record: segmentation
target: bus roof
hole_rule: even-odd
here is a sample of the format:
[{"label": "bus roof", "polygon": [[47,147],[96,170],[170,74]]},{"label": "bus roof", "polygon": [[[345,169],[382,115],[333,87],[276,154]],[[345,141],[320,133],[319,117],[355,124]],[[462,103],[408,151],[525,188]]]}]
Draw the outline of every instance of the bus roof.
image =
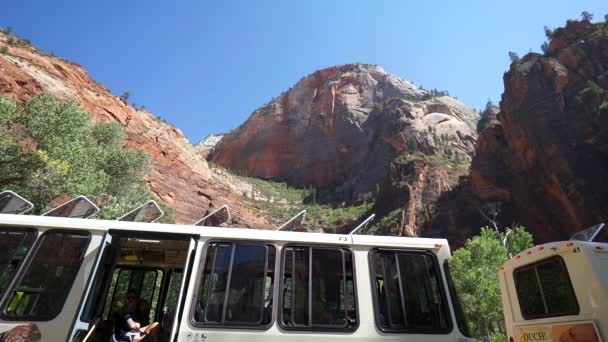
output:
[{"label": "bus roof", "polygon": [[11,227],[34,227],[52,229],[83,230],[103,232],[110,230],[123,231],[138,231],[144,233],[158,233],[192,235],[200,235],[220,239],[240,239],[266,241],[310,243],[352,246],[372,246],[394,248],[432,249],[437,250],[441,249],[449,251],[449,246],[446,239],[365,235],[333,234],[305,232],[280,231],[265,229],[211,227],[171,224],[133,222],[89,219],[3,214],[0,218],[0,226]]},{"label": "bus roof", "polygon": [[597,251],[608,252],[608,244],[604,243],[573,240],[569,241],[562,241],[546,243],[547,244],[538,245],[521,252],[505,262],[501,268],[501,270],[506,269],[513,269],[518,267],[536,262],[554,255],[557,255],[569,249],[579,248],[591,251]]}]

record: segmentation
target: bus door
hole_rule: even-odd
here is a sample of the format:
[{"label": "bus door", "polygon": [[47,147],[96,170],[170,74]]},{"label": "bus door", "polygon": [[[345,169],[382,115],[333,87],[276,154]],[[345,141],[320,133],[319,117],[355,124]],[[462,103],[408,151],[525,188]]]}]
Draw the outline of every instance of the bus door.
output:
[{"label": "bus door", "polygon": [[[173,272],[171,277],[167,294],[164,305],[163,318],[167,318],[168,323],[172,324],[168,340],[163,340],[163,342],[170,342],[177,341],[177,336],[183,315],[183,311],[187,293],[188,291],[187,285],[189,284],[190,278],[193,271],[193,266],[198,237],[191,237],[189,243],[186,263],[184,269],[181,273],[177,272]],[[171,314],[171,310],[175,310],[173,314]],[[179,292],[175,292],[178,288]]]},{"label": "bus door", "polygon": [[93,317],[100,317],[100,311],[103,306],[104,298],[104,284],[106,284],[111,273],[110,271],[116,255],[115,251],[112,247],[112,235],[108,232],[106,232],[100,246],[98,255],[93,267],[93,271],[86,286],[84,297],[87,301],[82,301],[69,334],[67,341],[83,341],[89,332],[93,333],[97,327],[98,321],[93,321]]},{"label": "bus door", "polygon": [[[133,291],[138,298],[137,311],[142,307],[145,312],[138,312],[138,317],[143,320],[139,322],[143,326],[156,322],[160,323],[159,333],[163,342],[173,340],[181,317],[182,297],[185,292],[185,284],[189,277],[192,256],[198,237],[161,233],[148,233],[132,231],[110,231],[106,236],[104,252],[100,255],[88,284],[86,298],[81,304],[71,330],[68,341],[91,342],[110,341],[115,331],[115,313],[123,309],[128,292]],[[169,272],[174,269],[181,270],[183,276],[179,276],[177,272]],[[163,295],[163,288],[167,289]]]}]

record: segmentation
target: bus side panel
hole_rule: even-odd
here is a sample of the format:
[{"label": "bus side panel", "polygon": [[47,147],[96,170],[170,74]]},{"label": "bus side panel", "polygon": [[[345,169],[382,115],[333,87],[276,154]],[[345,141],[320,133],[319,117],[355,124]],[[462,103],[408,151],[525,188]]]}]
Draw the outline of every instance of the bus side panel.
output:
[{"label": "bus side panel", "polygon": [[[517,305],[517,298],[513,302],[510,293],[509,286],[509,282],[507,279],[506,272],[501,270],[499,274],[503,312],[505,321],[505,325],[507,337],[514,336],[513,325],[513,316],[512,305]],[[508,279],[512,280],[512,274]],[[511,272],[511,270],[508,271]]]},{"label": "bus side panel", "polygon": [[[188,291],[177,341],[234,341],[261,342],[276,342],[289,341],[298,342],[321,341],[334,341],[338,340],[354,342],[373,341],[416,341],[456,341],[467,340],[460,333],[454,322],[452,332],[445,334],[402,334],[381,332],[376,326],[374,318],[374,309],[371,291],[370,269],[368,260],[370,248],[364,247],[351,247],[355,264],[355,274],[357,294],[356,296],[359,325],[356,331],[350,332],[287,331],[280,328],[277,322],[279,286],[274,286],[274,298],[277,299],[273,308],[274,322],[271,327],[265,330],[243,329],[210,328],[193,326],[190,320],[198,285],[199,272],[203,261],[205,240],[201,238],[196,254],[192,277],[188,286]],[[277,247],[277,261],[282,253],[283,243],[274,243]],[[280,284],[280,272],[275,272],[275,284]],[[442,263],[445,255],[439,258]],[[446,276],[442,273],[442,279]]]},{"label": "bus side panel", "polygon": [[[6,321],[0,320],[0,333],[8,331],[17,326],[32,323],[36,325],[41,334],[43,342],[55,342],[65,340],[76,313],[84,292],[86,284],[95,261],[99,247],[103,239],[103,233],[97,232],[92,232],[83,262],[72,285],[71,289],[59,315],[50,321]],[[40,234],[45,232],[41,230]],[[56,247],[61,249],[61,246]]]}]

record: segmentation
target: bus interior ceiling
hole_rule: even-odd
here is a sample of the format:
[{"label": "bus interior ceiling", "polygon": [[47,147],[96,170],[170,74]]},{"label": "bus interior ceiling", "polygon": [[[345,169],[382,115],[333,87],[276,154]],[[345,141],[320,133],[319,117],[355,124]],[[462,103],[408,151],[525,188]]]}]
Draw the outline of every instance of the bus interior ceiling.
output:
[{"label": "bus interior ceiling", "polygon": [[165,239],[122,236],[113,238],[111,246],[106,247],[110,252],[105,253],[100,268],[100,274],[105,274],[94,280],[92,297],[98,298],[92,309],[95,313],[91,320],[99,321],[97,332],[90,341],[112,341],[111,336],[114,332],[114,323],[115,313],[123,307],[125,298],[129,291],[134,291],[139,299],[136,310],[143,310],[138,313],[142,326],[158,321],[161,325],[161,341],[168,340],[177,302],[177,294],[181,285],[183,271],[187,259],[189,241],[181,239]]}]

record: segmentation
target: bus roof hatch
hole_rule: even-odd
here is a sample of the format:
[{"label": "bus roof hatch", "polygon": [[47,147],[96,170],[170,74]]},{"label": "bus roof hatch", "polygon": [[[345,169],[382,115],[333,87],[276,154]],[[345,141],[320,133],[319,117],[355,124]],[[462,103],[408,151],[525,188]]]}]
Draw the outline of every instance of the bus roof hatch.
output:
[{"label": "bus roof hatch", "polygon": [[208,226],[219,227],[230,220],[231,216],[227,205],[224,205],[219,208],[201,219],[197,222],[192,225],[196,226]]},{"label": "bus roof hatch", "polygon": [[0,214],[24,214],[30,211],[34,208],[34,205],[26,199],[14,192],[9,190],[4,191],[0,192]]},{"label": "bus roof hatch", "polygon": [[94,203],[84,196],[79,196],[58,206],[43,214],[42,216],[64,217],[71,218],[89,218],[97,214],[100,210]]},{"label": "bus roof hatch", "polygon": [[151,200],[131,211],[116,220],[121,221],[154,223],[162,217],[163,217],[164,213],[158,204],[153,200]]},{"label": "bus roof hatch", "polygon": [[596,237],[600,236],[600,232],[605,228],[605,223],[601,223],[596,225],[578,232],[571,236],[570,239],[571,240],[583,241],[592,242],[596,241]]},{"label": "bus roof hatch", "polygon": [[372,214],[362,222],[349,233],[351,235],[356,234],[361,231],[365,229],[374,218],[376,214]]},{"label": "bus roof hatch", "polygon": [[277,229],[277,231],[296,231],[301,228],[302,228],[303,223],[307,210],[303,210],[297,214],[293,217],[291,218]]}]

